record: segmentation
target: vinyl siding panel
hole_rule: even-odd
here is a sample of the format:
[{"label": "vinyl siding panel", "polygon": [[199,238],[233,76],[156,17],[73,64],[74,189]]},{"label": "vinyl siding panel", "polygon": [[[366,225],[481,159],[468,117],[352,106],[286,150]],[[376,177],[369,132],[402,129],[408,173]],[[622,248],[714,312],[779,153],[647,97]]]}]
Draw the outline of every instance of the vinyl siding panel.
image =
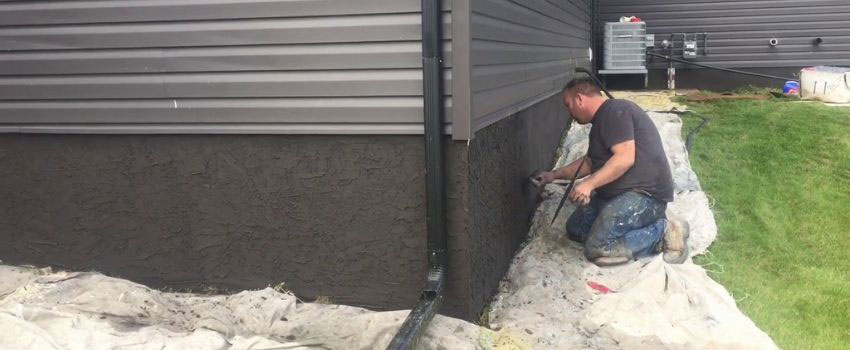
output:
[{"label": "vinyl siding panel", "polygon": [[[43,100],[136,98],[140,99],[163,98],[191,98],[276,97],[280,96],[295,97],[350,97],[355,90],[358,96],[409,96],[422,94],[421,71],[416,69],[398,69],[394,70],[357,70],[273,72],[204,73],[148,74],[74,75],[12,77],[0,77],[0,96],[8,100],[21,100],[36,99]],[[446,70],[445,79],[450,80],[450,72]]]},{"label": "vinyl siding panel", "polygon": [[62,25],[7,27],[0,28],[0,45],[6,50],[47,50],[170,47],[266,45],[344,42],[417,41],[420,37],[420,13],[405,14],[357,15],[336,17],[287,18],[263,19],[234,19],[230,20],[153,23],[117,23],[90,25]]},{"label": "vinyl siding panel", "polygon": [[[245,1],[227,0],[116,0],[112,1],[0,2],[0,130],[5,132],[136,133],[390,133],[411,134],[422,133],[422,101],[420,19],[420,0],[288,0]],[[451,109],[451,1],[444,1],[444,40],[447,110]],[[451,113],[446,114],[447,130],[451,130]]]},{"label": "vinyl siding panel", "polygon": [[[133,73],[198,72],[330,70],[344,61],[347,69],[393,69],[418,68],[421,57],[421,45],[418,40],[405,42],[302,44],[279,45],[246,45],[237,47],[209,47],[120,49],[0,52],[0,75],[27,75]],[[444,45],[445,65],[451,67],[451,44]]]},{"label": "vinyl siding panel", "polygon": [[[786,0],[728,1],[680,0],[673,1],[647,0],[612,0],[600,2],[600,18],[601,22],[614,21],[625,14],[639,16],[647,22],[648,33],[655,33],[657,42],[668,39],[670,33],[708,33],[708,50],[704,56],[702,48],[696,61],[724,67],[743,68],[798,67],[816,65],[847,65],[850,60],[850,3],[844,0],[790,1]],[[681,41],[677,38],[674,56],[681,57]],[[772,38],[778,38],[779,46],[771,47],[767,42]],[[667,63],[655,61],[652,67],[659,68],[665,67]],[[825,41],[820,45],[813,45],[813,40],[819,37]]]},{"label": "vinyl siding panel", "polygon": [[[268,98],[226,99],[138,100],[111,100],[94,103],[79,100],[61,101],[14,101],[5,103],[3,107],[13,112],[4,120],[11,123],[47,123],[51,124],[70,123],[80,124],[115,123],[193,123],[200,119],[212,123],[245,124],[232,116],[238,115],[255,123],[294,123],[299,124],[320,123],[344,123],[360,119],[366,119],[379,123],[417,123],[421,118],[421,99],[413,97],[384,97],[380,98],[298,98],[276,99]],[[86,119],[77,118],[77,114],[86,114]]]},{"label": "vinyl siding panel", "polygon": [[[389,13],[412,13],[421,11],[419,1],[393,0],[364,0],[350,1],[328,0],[124,0],[90,1],[11,1],[0,8],[0,23],[7,25],[82,24],[142,22],[185,21],[244,18],[242,19],[353,15],[362,14]],[[450,9],[450,1],[445,1],[446,10]]]},{"label": "vinyl siding panel", "polygon": [[[468,47],[469,73],[469,107],[455,110],[455,120],[465,113],[470,114],[470,129],[472,133],[528,107],[560,91],[564,84],[572,77],[574,68],[580,66],[589,67],[589,60],[591,9],[589,1],[573,0],[568,1],[522,0],[507,1],[497,0],[469,0],[469,43]],[[462,98],[456,84],[454,97],[456,101]],[[461,46],[455,42],[454,55]],[[459,107],[464,103],[457,101]]]}]

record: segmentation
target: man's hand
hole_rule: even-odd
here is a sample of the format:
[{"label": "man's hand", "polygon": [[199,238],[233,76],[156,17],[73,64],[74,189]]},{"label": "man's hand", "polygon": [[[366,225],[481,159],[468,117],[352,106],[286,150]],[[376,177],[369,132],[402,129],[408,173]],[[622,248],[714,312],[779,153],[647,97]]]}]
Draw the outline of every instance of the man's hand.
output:
[{"label": "man's hand", "polygon": [[594,189],[593,184],[587,181],[582,181],[575,186],[572,193],[570,194],[570,198],[572,202],[582,205],[586,205],[590,203],[591,194]]},{"label": "man's hand", "polygon": [[543,185],[548,184],[552,182],[556,179],[556,174],[553,172],[542,172],[537,175],[536,179]]}]

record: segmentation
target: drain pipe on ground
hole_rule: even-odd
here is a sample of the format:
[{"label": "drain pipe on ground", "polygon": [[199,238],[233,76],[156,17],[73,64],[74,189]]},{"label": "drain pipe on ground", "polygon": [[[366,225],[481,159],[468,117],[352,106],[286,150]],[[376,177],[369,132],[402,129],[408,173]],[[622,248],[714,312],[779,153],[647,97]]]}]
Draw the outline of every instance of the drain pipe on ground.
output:
[{"label": "drain pipe on ground", "polygon": [[428,269],[425,287],[422,291],[416,304],[388,346],[388,350],[414,349],[428,325],[439,309],[442,303],[447,256],[445,209],[445,176],[443,150],[443,126],[441,29],[441,0],[422,0],[422,49],[425,145],[427,253]]}]

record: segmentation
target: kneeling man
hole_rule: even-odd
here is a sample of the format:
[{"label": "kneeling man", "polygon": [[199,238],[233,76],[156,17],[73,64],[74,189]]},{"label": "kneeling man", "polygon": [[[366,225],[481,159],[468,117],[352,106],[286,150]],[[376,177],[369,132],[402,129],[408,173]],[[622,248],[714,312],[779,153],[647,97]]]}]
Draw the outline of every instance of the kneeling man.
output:
[{"label": "kneeling man", "polygon": [[673,200],[673,183],[671,172],[659,133],[647,114],[638,106],[630,101],[613,99],[609,100],[601,96],[600,89],[591,79],[573,79],[563,90],[563,100],[573,118],[580,124],[592,123],[587,154],[575,162],[551,172],[541,173],[537,179],[546,184],[556,179],[569,179],[579,169],[578,178],[588,177],[576,185],[569,198],[580,205],[567,221],[567,233],[570,239],[584,244],[584,253],[589,260],[601,266],[622,264],[634,259],[664,252],[664,260],[670,263],[683,263],[688,257],[687,242],[688,224],[665,215],[667,204]]}]

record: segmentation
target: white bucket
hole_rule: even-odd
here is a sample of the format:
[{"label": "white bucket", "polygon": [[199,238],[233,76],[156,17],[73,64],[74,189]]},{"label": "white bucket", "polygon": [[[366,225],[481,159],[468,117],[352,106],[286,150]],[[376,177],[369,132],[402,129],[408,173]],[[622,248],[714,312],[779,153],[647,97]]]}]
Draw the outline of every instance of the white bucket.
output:
[{"label": "white bucket", "polygon": [[831,103],[850,103],[850,68],[821,66],[804,68],[801,72],[800,77],[800,90],[801,98],[806,99],[815,99]]}]

